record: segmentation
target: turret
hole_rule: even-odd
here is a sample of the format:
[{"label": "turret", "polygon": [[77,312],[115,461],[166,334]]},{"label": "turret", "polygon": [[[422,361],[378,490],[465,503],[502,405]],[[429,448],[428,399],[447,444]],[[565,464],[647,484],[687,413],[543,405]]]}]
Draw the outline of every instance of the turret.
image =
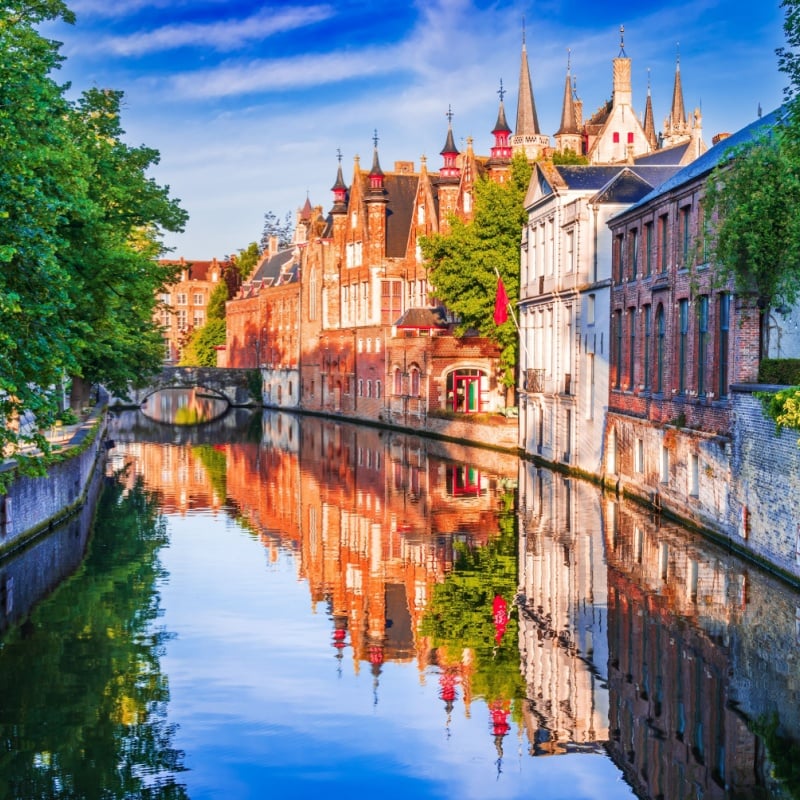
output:
[{"label": "turret", "polygon": [[571,52],[568,50],[568,59],[561,119],[561,124],[555,136],[556,146],[559,152],[563,152],[569,150],[579,155],[582,154],[582,138],[578,119],[571,73]]}]

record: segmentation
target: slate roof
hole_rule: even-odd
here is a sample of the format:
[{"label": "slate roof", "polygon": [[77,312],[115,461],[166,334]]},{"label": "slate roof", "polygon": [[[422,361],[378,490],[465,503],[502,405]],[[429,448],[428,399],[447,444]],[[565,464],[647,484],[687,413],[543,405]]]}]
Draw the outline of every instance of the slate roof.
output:
[{"label": "slate roof", "polygon": [[293,246],[280,251],[273,256],[266,258],[259,263],[250,279],[242,287],[242,297],[248,297],[265,287],[277,286],[295,282],[299,279],[299,263],[295,258],[295,250]]},{"label": "slate roof", "polygon": [[783,112],[780,108],[755,121],[734,134],[718,143],[692,162],[655,187],[653,191],[649,193],[628,209],[621,213],[616,218],[622,217],[661,196],[712,171],[718,165],[729,158],[731,150],[757,138],[780,124]]},{"label": "slate roof", "polygon": [[669,178],[679,169],[677,163],[671,166],[631,165],[624,165],[619,164],[602,166],[580,165],[559,165],[554,168],[566,185],[569,190],[578,191],[595,191],[599,192],[603,189],[625,170],[636,175],[652,187],[656,187]]},{"label": "slate roof", "polygon": [[692,142],[688,140],[673,146],[659,149],[651,153],[645,154],[634,158],[634,163],[638,165],[650,165],[654,166],[675,165],[680,164]]},{"label": "slate roof", "polygon": [[416,198],[419,176],[414,174],[402,175],[389,173],[385,176],[384,185],[387,193],[386,226],[386,256],[390,258],[404,258],[406,254],[413,216],[414,205]]}]

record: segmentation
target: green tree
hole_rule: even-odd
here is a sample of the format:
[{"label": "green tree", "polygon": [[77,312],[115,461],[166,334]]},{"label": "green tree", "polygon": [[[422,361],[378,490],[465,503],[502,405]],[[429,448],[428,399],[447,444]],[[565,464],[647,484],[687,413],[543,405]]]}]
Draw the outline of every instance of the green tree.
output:
[{"label": "green tree", "polygon": [[225,319],[209,318],[205,325],[193,332],[186,346],[181,353],[179,366],[198,366],[217,367],[217,354],[216,347],[226,343],[226,324]]},{"label": "green tree", "polygon": [[238,256],[232,259],[237,269],[242,281],[246,281],[249,278],[260,259],[261,253],[258,243],[252,242],[246,248],[238,250]]},{"label": "green tree", "polygon": [[287,211],[282,222],[273,211],[267,211],[264,216],[264,224],[261,241],[261,252],[266,251],[269,247],[270,238],[273,236],[277,237],[279,250],[288,247],[292,242],[294,230],[291,213]]},{"label": "green tree", "polygon": [[71,118],[74,139],[80,143],[90,174],[82,204],[70,210],[63,226],[64,248],[59,261],[74,277],[70,284],[74,323],[73,346],[77,361],[76,374],[93,383],[102,383],[117,393],[124,393],[129,382],[137,382],[160,368],[163,357],[162,331],[155,321],[158,295],[174,277],[179,267],[165,267],[157,261],[163,250],[161,242],[163,231],[181,231],[187,216],[167,190],[146,175],[148,170],[160,160],[157,151],[143,146],[133,148],[122,141],[123,131],[120,124],[121,92],[93,89],[85,92],[74,108]]},{"label": "green tree", "polygon": [[[92,90],[76,103],[67,101],[64,88],[50,77],[61,64],[58,45],[37,33],[39,23],[59,18],[71,23],[74,17],[60,0],[10,0],[0,12],[0,301],[0,416],[11,423],[0,426],[0,453],[30,441],[46,452],[47,444],[37,429],[47,428],[58,408],[58,386],[67,374],[123,392],[127,385],[159,367],[162,350],[160,331],[154,321],[156,293],[171,276],[157,264],[162,230],[181,230],[186,215],[145,172],[159,159],[156,151],[122,144],[119,111],[121,93]],[[12,423],[35,417],[35,429]]]},{"label": "green tree", "polygon": [[552,163],[555,165],[586,165],[589,163],[587,157],[579,154],[570,148],[568,148],[563,151],[554,152],[552,156]]},{"label": "green tree", "polygon": [[474,219],[469,223],[456,218],[451,219],[449,233],[424,237],[420,242],[423,254],[430,266],[429,276],[436,296],[460,319],[459,332],[464,333],[470,329],[497,342],[501,349],[501,366],[505,386],[514,386],[518,347],[518,333],[511,316],[503,325],[496,326],[493,318],[498,277],[502,278],[512,310],[519,298],[519,268],[521,233],[526,221],[524,201],[531,175],[531,168],[524,156],[518,155],[513,159],[509,181],[501,184],[485,179],[479,180],[475,187]]}]

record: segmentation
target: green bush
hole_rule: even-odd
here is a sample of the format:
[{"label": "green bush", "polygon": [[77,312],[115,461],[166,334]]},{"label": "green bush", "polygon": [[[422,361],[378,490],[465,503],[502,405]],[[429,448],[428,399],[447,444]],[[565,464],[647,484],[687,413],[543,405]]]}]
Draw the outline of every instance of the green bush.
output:
[{"label": "green bush", "polygon": [[800,359],[763,359],[760,365],[758,378],[760,383],[788,386],[793,386],[800,385]]}]

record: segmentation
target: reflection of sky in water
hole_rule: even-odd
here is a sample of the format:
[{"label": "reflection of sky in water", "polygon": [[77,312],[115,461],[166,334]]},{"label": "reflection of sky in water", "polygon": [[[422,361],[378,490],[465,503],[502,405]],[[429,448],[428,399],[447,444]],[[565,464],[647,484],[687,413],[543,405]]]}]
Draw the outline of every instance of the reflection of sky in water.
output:
[{"label": "reflection of sky in water", "polygon": [[209,798],[306,798],[334,788],[336,798],[353,791],[378,792],[381,797],[538,798],[628,798],[634,796],[609,758],[587,754],[534,758],[528,754],[528,741],[514,724],[504,743],[502,771],[499,775],[488,710],[483,700],[473,700],[468,717],[462,701],[456,703],[448,726],[435,671],[420,675],[417,662],[383,664],[376,691],[369,665],[362,662],[357,675],[348,646],[340,665],[331,644],[332,627],[324,606],[312,607],[307,585],[297,577],[297,564],[286,554],[269,564],[263,546],[226,517],[192,513],[185,517],[169,516],[171,544],[161,552],[161,561],[170,574],[161,588],[165,627],[176,634],[161,662],[170,684],[169,720],[179,725],[173,745],[185,751],[188,772],[180,776],[193,800]]}]

